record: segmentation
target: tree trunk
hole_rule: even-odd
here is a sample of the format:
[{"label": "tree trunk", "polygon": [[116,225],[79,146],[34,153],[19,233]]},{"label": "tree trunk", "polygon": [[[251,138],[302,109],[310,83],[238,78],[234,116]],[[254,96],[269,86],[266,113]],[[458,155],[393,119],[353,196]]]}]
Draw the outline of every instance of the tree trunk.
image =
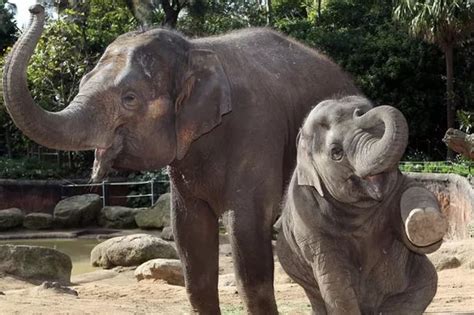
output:
[{"label": "tree trunk", "polygon": [[267,12],[267,26],[271,26],[273,25],[272,12],[272,7],[271,9],[272,4],[272,0],[266,0]]},{"label": "tree trunk", "polygon": [[[453,83],[454,79],[453,72],[453,43],[448,43],[445,48],[446,73],[446,85],[447,119],[447,129],[454,128],[455,120],[455,109],[454,94]],[[454,152],[450,149],[448,149],[447,156],[448,161],[454,159]]]},{"label": "tree trunk", "polygon": [[165,13],[165,17],[162,26],[174,29],[176,28],[178,16],[181,9],[182,8],[179,2],[179,0],[176,0],[176,2],[172,0],[161,0],[162,7]]},{"label": "tree trunk", "polygon": [[317,10],[318,14],[318,20],[321,16],[321,4],[322,0],[318,0],[318,4],[317,8],[318,12]]}]

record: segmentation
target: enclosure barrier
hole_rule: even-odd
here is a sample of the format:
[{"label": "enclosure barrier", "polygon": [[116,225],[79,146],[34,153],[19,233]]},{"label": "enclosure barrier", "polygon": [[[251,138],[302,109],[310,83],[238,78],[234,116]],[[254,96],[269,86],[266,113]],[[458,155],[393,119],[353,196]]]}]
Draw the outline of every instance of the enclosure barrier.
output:
[{"label": "enclosure barrier", "polygon": [[[101,198],[104,206],[110,205],[110,199],[129,198],[148,198],[150,201],[150,205],[154,205],[159,194],[155,192],[156,185],[163,184],[169,184],[169,180],[150,180],[148,181],[135,181],[113,182],[103,181],[102,183],[68,184],[62,185],[64,188],[89,187],[91,190],[96,187],[101,190]],[[455,173],[466,177],[470,177],[474,176],[474,163],[470,161],[459,163],[444,161],[437,162],[429,161],[404,161],[399,163],[399,167],[401,171],[406,172],[431,173]],[[111,195],[109,189],[112,186],[144,186],[148,186],[147,193],[143,193],[123,195]],[[67,197],[64,193],[61,198]]]},{"label": "enclosure barrier", "polygon": [[[102,201],[104,207],[110,204],[111,199],[145,198],[149,198],[151,207],[155,203],[157,198],[160,194],[155,193],[155,189],[156,185],[163,184],[167,184],[170,182],[167,180],[150,180],[148,181],[138,181],[112,182],[104,181],[100,183],[73,184],[66,184],[61,187],[66,188],[88,187],[92,190],[93,188],[97,188],[101,189],[100,197]],[[145,185],[149,186],[148,193],[142,194],[144,193],[121,195],[111,195],[109,191],[109,187],[114,186],[141,186]],[[62,199],[68,197],[63,192]]]}]

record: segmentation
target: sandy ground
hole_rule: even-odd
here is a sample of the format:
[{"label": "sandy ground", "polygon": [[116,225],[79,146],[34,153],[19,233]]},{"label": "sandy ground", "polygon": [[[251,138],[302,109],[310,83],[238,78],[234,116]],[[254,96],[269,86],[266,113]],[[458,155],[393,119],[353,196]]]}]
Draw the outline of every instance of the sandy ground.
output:
[{"label": "sandy ground", "polygon": [[[160,281],[152,281],[148,280],[137,282],[133,275],[133,270],[127,269],[120,270],[106,270],[75,276],[71,279],[75,284],[71,287],[78,292],[78,296],[54,292],[50,290],[39,290],[34,285],[9,277],[0,278],[0,314],[152,314],[189,314],[188,304],[184,287],[172,286]],[[426,313],[469,313],[474,314],[474,270],[464,264],[457,268],[439,271],[439,284],[437,294]],[[275,280],[276,298],[278,302],[279,310],[282,314],[309,314],[310,309],[309,304],[301,288],[290,281],[277,263]],[[220,270],[221,276],[219,288],[222,314],[245,314],[240,298],[233,283],[232,268],[232,261],[226,252],[220,256]],[[474,243],[474,239],[466,241]]]}]

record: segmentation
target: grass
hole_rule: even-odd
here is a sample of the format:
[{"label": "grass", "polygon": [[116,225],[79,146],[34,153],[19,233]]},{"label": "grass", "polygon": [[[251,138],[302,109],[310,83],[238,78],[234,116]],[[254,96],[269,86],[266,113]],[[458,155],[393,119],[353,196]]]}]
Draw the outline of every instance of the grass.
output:
[{"label": "grass", "polygon": [[469,161],[457,162],[435,161],[423,161],[417,162],[411,161],[409,162],[400,162],[399,167],[401,171],[406,172],[436,173],[452,173],[467,177],[474,175],[474,162]]}]

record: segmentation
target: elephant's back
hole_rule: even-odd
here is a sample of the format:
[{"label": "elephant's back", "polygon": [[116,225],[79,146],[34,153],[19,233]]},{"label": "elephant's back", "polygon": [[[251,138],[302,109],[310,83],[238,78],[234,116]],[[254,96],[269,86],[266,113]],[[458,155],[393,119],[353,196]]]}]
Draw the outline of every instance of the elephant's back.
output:
[{"label": "elephant's back", "polygon": [[[352,80],[340,67],[323,54],[277,32],[263,28],[250,28],[219,36],[197,39],[193,41],[193,45],[203,49],[210,49],[218,55],[231,84],[234,96],[242,106],[257,106],[265,110],[276,110],[280,109],[286,112],[286,116],[293,115],[295,110],[302,113],[304,118],[309,109],[320,101],[338,95],[350,95],[359,93]],[[298,127],[302,122],[298,120]]]}]

